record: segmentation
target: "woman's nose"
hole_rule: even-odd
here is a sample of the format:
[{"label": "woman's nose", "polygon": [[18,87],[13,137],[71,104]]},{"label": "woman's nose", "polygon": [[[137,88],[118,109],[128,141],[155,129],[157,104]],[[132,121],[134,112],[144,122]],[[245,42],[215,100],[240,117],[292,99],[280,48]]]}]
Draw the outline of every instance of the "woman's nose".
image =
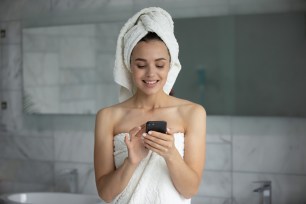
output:
[{"label": "woman's nose", "polygon": [[154,68],[152,66],[148,66],[146,74],[147,77],[151,77],[154,76]]}]

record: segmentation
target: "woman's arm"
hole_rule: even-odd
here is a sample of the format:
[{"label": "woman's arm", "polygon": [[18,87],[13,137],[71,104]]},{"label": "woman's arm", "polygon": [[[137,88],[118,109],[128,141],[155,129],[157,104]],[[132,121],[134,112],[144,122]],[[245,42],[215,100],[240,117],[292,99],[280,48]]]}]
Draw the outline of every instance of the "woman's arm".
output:
[{"label": "woman's arm", "polygon": [[188,109],[187,111],[183,111],[184,119],[186,127],[185,137],[184,152],[184,158],[182,158],[177,150],[174,145],[174,139],[171,131],[168,132],[169,135],[162,134],[154,132],[146,137],[145,141],[148,148],[164,157],[167,164],[169,170],[170,176],[175,187],[180,194],[186,198],[190,198],[195,195],[198,191],[201,182],[202,172],[204,167],[205,159],[205,149],[206,127],[206,113],[203,107],[199,105],[192,105],[192,108]]},{"label": "woman's arm", "polygon": [[183,160],[180,155],[174,154],[166,160],[172,181],[177,190],[186,198],[190,198],[195,195],[198,191],[201,182],[205,161],[205,153],[206,147],[205,143],[206,139],[206,113],[203,107],[196,105],[188,115],[186,122],[187,128],[185,135],[184,154]]},{"label": "woman's arm", "polygon": [[[94,159],[94,166],[95,170],[96,184],[99,196],[105,201],[108,202],[112,201],[127,185],[139,162],[139,158],[132,158],[129,156],[124,162],[120,168],[115,169],[113,153],[113,115],[112,111],[109,107],[108,109],[104,109],[98,112],[96,117],[95,134]],[[135,128],[130,131],[130,134],[135,135],[139,132],[140,128]],[[133,148],[132,142],[126,137],[125,141],[130,148]]]}]

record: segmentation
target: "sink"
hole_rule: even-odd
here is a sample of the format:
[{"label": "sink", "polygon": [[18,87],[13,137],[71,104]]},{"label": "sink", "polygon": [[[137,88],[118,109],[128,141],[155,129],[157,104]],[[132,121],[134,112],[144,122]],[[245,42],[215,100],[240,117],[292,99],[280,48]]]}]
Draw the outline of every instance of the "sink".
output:
[{"label": "sink", "polygon": [[94,195],[80,194],[67,193],[49,192],[32,192],[30,193],[23,193],[9,194],[1,196],[2,202],[2,203],[7,204],[24,204],[22,203],[31,204],[102,204],[104,203],[99,197]]}]

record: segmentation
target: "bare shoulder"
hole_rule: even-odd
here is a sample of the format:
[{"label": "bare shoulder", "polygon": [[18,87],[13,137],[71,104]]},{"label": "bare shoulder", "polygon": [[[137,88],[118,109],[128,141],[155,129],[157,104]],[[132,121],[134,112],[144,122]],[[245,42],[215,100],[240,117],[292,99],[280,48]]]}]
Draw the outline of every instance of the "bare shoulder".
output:
[{"label": "bare shoulder", "polygon": [[206,112],[205,108],[201,105],[187,100],[181,99],[177,99],[176,97],[174,104],[177,104],[178,109],[178,113],[183,121],[183,122],[185,133],[192,133],[192,136],[194,131],[198,132],[199,131],[204,132],[204,124],[206,124]]},{"label": "bare shoulder", "polygon": [[103,132],[111,133],[112,134],[117,121],[124,115],[124,109],[121,104],[117,104],[115,105],[103,108],[98,111],[96,115],[96,130],[97,128],[103,130]]},{"label": "bare shoulder", "polygon": [[124,104],[121,103],[117,104],[107,107],[101,109],[97,112],[96,117],[99,118],[107,118],[108,120],[113,119],[114,119],[119,116],[118,115],[122,114],[123,110],[123,105]]},{"label": "bare shoulder", "polygon": [[175,100],[178,107],[178,110],[182,116],[187,117],[194,117],[195,114],[204,117],[206,116],[206,112],[205,108],[201,105],[187,100],[177,98],[173,99]]}]

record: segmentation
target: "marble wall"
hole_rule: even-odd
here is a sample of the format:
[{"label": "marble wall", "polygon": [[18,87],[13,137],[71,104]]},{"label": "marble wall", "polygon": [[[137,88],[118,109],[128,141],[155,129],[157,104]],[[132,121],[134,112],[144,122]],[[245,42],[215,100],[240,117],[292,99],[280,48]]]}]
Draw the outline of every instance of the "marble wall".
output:
[{"label": "marble wall", "polygon": [[207,203],[245,203],[258,204],[260,198],[258,194],[253,192],[257,185],[252,182],[257,181],[268,180],[272,181],[272,197],[273,203],[297,203],[301,204],[306,202],[306,197],[304,193],[306,182],[306,152],[303,147],[306,143],[306,119],[271,117],[229,117],[209,116],[207,124],[207,158],[206,169],[204,173],[202,190],[199,194],[208,199]]},{"label": "marble wall", "polygon": [[118,101],[119,90],[116,84],[113,80],[113,71],[117,36],[124,22],[113,22],[115,23],[104,22],[104,23],[73,25],[26,28],[22,29],[23,77],[24,106],[26,112],[31,113],[60,114],[95,114],[102,107],[110,106]]},{"label": "marble wall", "polygon": [[[91,1],[51,0],[47,1],[31,0],[2,0],[0,4],[0,29],[6,31],[6,36],[0,39],[0,99],[1,103],[0,116],[0,194],[5,193],[25,191],[54,191],[58,185],[58,179],[65,170],[78,169],[79,185],[79,192],[83,193],[96,194],[93,167],[93,142],[94,116],[87,115],[34,115],[24,114],[22,108],[21,29],[25,20],[33,15],[43,15],[54,12],[58,14],[74,10],[81,12],[99,9],[103,10],[106,1]],[[208,116],[207,127],[207,161],[199,194],[193,199],[193,203],[220,204],[224,203],[241,204],[253,204],[259,203],[259,195],[251,191],[255,188],[253,181],[272,180],[273,203],[282,204],[306,204],[305,190],[306,186],[306,152],[304,147],[306,143],[306,118],[252,117]],[[192,15],[215,15],[219,14],[293,10],[305,9],[305,1],[297,0],[242,1],[238,0],[226,1],[222,0],[214,1],[209,0],[202,2]],[[119,7],[127,7],[130,12],[145,5],[139,0],[134,1],[130,0]],[[176,4],[178,15],[185,15],[183,11],[186,9],[186,15],[191,15],[192,11],[191,4],[186,7]],[[114,7],[121,2],[113,0],[110,5]],[[174,1],[169,0],[165,7],[169,6]],[[201,2],[195,0],[191,2]]]}]

